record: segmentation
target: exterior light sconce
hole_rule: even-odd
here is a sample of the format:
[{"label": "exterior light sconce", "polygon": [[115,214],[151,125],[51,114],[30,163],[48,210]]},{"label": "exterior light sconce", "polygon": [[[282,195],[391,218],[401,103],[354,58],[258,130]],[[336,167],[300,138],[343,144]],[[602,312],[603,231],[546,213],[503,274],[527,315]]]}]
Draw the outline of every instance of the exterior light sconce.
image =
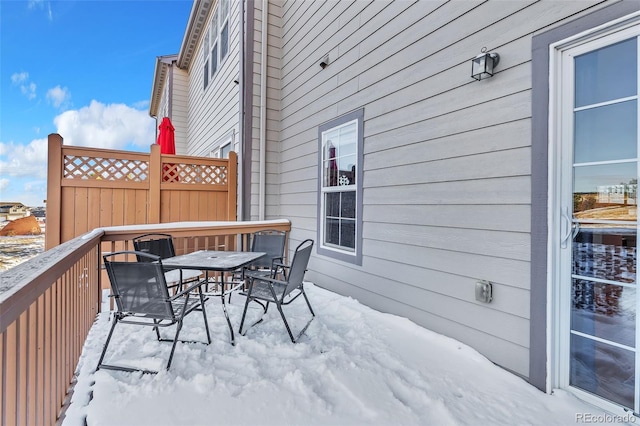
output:
[{"label": "exterior light sconce", "polygon": [[329,64],[329,57],[327,54],[321,61],[319,64],[322,69],[325,69]]},{"label": "exterior light sconce", "polygon": [[498,65],[500,57],[497,53],[487,53],[486,47],[483,47],[481,51],[482,53],[478,55],[472,59],[472,70],[471,77],[479,81],[485,78],[493,76],[494,72],[494,68]]}]

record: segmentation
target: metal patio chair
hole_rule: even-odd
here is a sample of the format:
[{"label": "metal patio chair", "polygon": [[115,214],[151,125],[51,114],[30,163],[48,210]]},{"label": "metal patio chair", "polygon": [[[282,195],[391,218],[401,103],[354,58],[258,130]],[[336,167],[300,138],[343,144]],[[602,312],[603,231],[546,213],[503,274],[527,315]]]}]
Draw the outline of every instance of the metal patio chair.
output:
[{"label": "metal patio chair", "polygon": [[[102,363],[115,328],[118,323],[154,327],[158,341],[168,341],[173,343],[166,366],[169,370],[182,327],[184,317],[194,311],[198,310],[202,312],[207,338],[207,344],[211,343],[210,333],[205,310],[205,299],[200,287],[206,283],[199,281],[173,295],[169,295],[162,263],[160,257],[142,252],[132,251],[124,251],[103,255],[104,263],[110,280],[112,291],[111,297],[115,298],[117,310],[114,314],[112,325],[101,354],[97,368],[109,369],[125,371],[142,371],[146,373],[157,373],[152,371]],[[161,337],[159,329],[174,325],[176,326],[174,339],[166,339]],[[117,256],[126,257],[134,255],[138,258],[145,258],[143,262],[113,259]],[[193,341],[180,340],[182,342],[189,343]]]},{"label": "metal patio chair", "polygon": [[[261,322],[264,315],[267,311],[270,303],[275,303],[284,323],[292,342],[296,343],[309,326],[315,315],[303,286],[303,281],[313,246],[313,240],[307,239],[296,248],[291,265],[284,267],[288,270],[284,280],[279,280],[272,276],[267,276],[247,272],[248,287],[245,305],[239,329],[240,334],[244,335],[243,326],[250,301],[258,302],[263,308],[263,312],[260,318],[247,328],[251,328]],[[311,318],[298,334],[294,337],[283,311],[282,307],[288,305],[300,296],[302,295],[311,314]]]},{"label": "metal patio chair", "polygon": [[271,230],[264,230],[253,233],[251,240],[251,246],[250,251],[255,252],[265,252],[266,256],[260,258],[243,268],[241,279],[244,280],[246,272],[251,271],[253,275],[259,274],[259,275],[275,277],[278,273],[282,271],[287,234],[283,231]]},{"label": "metal patio chair", "polygon": [[[135,251],[152,254],[158,256],[162,259],[175,256],[175,250],[171,234],[155,233],[151,233],[138,236],[132,239]],[[165,270],[165,278],[167,283],[170,288],[177,287],[178,289],[182,288],[182,285],[194,282],[203,278],[203,272],[196,270],[188,270],[177,269],[173,270]],[[145,256],[137,256],[138,262],[143,262],[150,261]]]}]

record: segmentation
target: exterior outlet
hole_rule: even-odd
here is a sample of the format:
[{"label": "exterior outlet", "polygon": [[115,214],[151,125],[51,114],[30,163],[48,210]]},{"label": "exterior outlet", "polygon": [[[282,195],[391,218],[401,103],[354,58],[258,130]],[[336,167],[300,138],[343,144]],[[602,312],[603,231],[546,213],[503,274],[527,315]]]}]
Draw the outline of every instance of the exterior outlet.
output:
[{"label": "exterior outlet", "polygon": [[492,302],[492,286],[491,282],[487,281],[476,281],[475,296],[476,300],[481,302],[488,303]]}]

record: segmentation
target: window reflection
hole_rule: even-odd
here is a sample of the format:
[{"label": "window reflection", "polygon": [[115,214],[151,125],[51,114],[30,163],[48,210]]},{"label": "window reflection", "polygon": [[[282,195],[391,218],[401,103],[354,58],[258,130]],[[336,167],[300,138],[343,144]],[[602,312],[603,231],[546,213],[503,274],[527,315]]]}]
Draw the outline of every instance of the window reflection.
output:
[{"label": "window reflection", "polygon": [[575,217],[579,219],[604,220],[616,220],[635,221],[637,217],[637,181],[636,162],[574,167],[574,209]]},{"label": "window reflection", "polygon": [[637,128],[636,124],[637,110],[637,100],[633,100],[584,110],[576,112],[574,121],[575,129],[574,163],[629,159],[637,157]]},{"label": "window reflection", "polygon": [[635,95],[637,91],[637,42],[635,37],[576,57],[575,62],[575,106],[580,107]]}]

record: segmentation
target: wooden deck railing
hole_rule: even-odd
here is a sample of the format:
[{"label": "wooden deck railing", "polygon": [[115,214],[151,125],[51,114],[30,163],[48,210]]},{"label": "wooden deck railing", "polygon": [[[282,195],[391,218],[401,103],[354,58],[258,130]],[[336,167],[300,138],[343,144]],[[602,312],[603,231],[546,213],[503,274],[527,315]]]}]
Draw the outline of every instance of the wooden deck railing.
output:
[{"label": "wooden deck railing", "polygon": [[182,253],[205,248],[240,249],[247,247],[248,235],[259,230],[272,229],[290,232],[290,222],[286,220],[253,222],[189,222],[102,228],[77,237],[43,253],[28,261],[0,274],[0,426],[27,425],[51,425],[57,422],[70,398],[69,392],[86,337],[98,313],[101,302],[101,288],[108,286],[100,272],[101,253],[132,248],[131,239],[139,234],[154,232],[171,233],[175,239],[177,252]]}]

